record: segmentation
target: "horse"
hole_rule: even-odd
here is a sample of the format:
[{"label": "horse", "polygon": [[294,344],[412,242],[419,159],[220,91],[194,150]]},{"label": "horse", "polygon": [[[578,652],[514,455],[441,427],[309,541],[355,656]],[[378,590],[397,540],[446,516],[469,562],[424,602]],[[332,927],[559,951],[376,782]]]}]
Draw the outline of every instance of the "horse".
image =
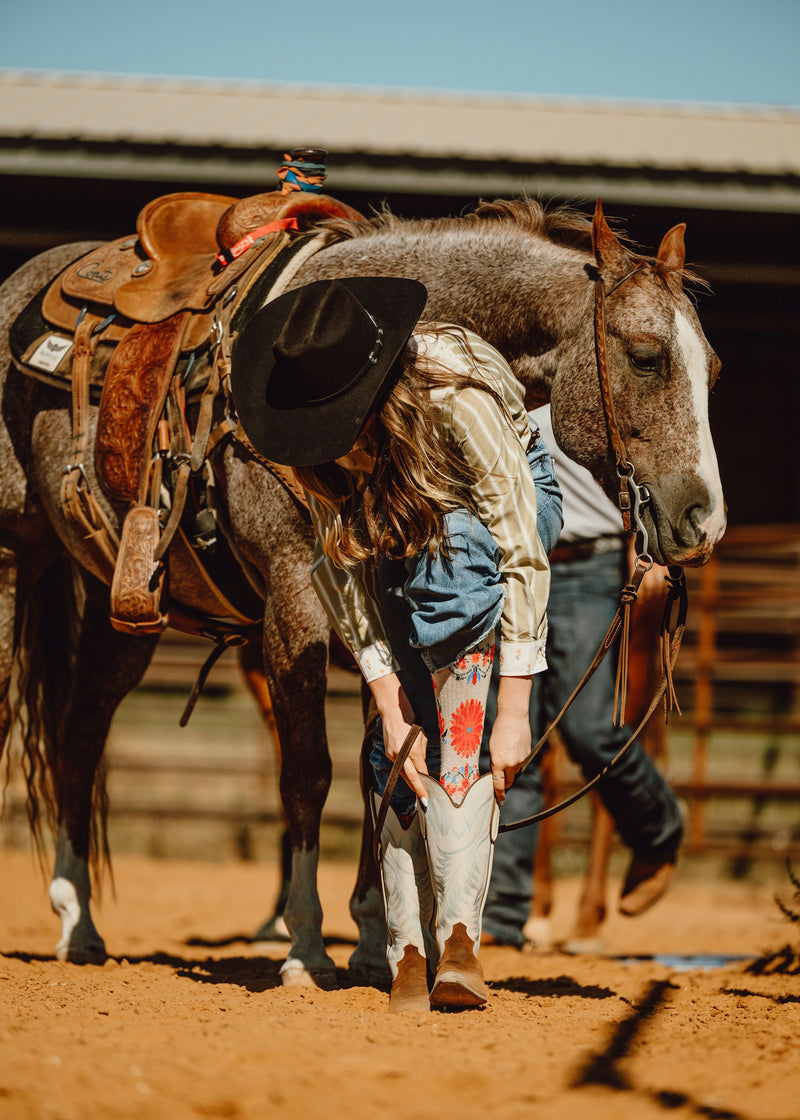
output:
[{"label": "horse", "polygon": [[[705,562],[725,529],[725,507],[708,417],[708,394],[720,368],[685,287],[683,225],[668,230],[653,258],[632,251],[608,225],[599,203],[593,220],[576,210],[549,208],[525,198],[483,203],[462,217],[428,220],[403,219],[385,212],[365,221],[329,220],[326,246],[304,259],[291,285],[348,275],[390,275],[419,279],[429,291],[424,318],[468,326],[501,351],[534,401],[551,400],[554,429],[563,448],[616,496],[620,484],[612,461],[597,376],[593,311],[598,279],[605,290],[609,379],[616,403],[617,424],[649,499],[641,514],[656,563],[694,566]],[[23,376],[9,357],[8,328],[35,293],[92,245],[73,244],[50,249],[21,267],[0,289],[2,423],[0,437],[0,732],[4,742],[15,712],[26,711],[23,747],[29,791],[47,790],[57,840],[49,900],[62,923],[56,957],[77,963],[104,961],[107,949],[91,915],[90,857],[102,847],[92,823],[104,796],[101,759],[114,710],[144,674],[159,636],[119,633],[109,623],[109,591],[93,553],[63,512],[59,497],[63,465],[70,462],[71,420],[68,394]],[[218,507],[236,556],[257,573],[263,586],[263,657],[281,748],[280,790],[292,839],[292,875],[285,917],[292,939],[280,973],[285,984],[335,985],[335,965],[325,950],[316,880],[320,819],[332,775],[323,719],[330,626],[311,584],[312,530],[301,504],[279,478],[241,440],[222,440],[209,456]],[[371,855],[370,821],[365,814],[363,855],[350,905],[360,936],[348,965],[351,977],[386,977],[386,931],[377,869]],[[85,480],[110,523],[119,530],[128,508],[101,492],[92,458],[98,409],[89,409]],[[19,659],[20,702],[12,706],[8,687],[15,656]]]}]

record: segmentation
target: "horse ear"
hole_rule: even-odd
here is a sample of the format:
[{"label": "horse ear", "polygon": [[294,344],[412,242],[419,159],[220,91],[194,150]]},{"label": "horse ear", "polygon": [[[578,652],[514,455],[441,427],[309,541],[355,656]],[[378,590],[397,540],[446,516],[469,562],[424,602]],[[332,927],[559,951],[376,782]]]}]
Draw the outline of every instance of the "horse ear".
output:
[{"label": "horse ear", "polygon": [[662,239],[657,256],[657,260],[666,270],[679,272],[683,269],[685,258],[685,248],[684,235],[686,227],[685,223],[680,223],[669,230]]},{"label": "horse ear", "polygon": [[608,225],[604,216],[601,199],[597,200],[592,226],[592,245],[597,264],[603,276],[609,279],[620,276],[630,268],[630,259],[629,255]]}]

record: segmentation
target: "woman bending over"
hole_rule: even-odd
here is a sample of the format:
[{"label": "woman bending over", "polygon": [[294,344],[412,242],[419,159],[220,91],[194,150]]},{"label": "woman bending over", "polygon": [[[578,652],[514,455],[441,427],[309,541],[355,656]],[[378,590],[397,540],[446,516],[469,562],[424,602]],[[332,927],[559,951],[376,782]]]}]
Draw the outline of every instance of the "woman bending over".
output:
[{"label": "woman bending over", "polygon": [[[233,355],[233,391],[241,423],[255,450],[273,462],[292,467],[305,492],[318,538],[311,577],[332,624],[353,654],[371,690],[380,719],[373,732],[370,757],[376,780],[376,806],[401,746],[414,726],[422,727],[393,795],[380,840],[392,978],[391,1010],[483,1006],[487,996],[478,956],[482,909],[489,878],[499,805],[530,749],[529,700],[532,675],[544,669],[549,571],[547,556],[561,528],[561,500],[549,455],[523,406],[523,390],[500,354],[476,335],[455,325],[419,322],[427,292],[417,281],[396,278],[356,277],[310,284],[280,297],[257,313],[239,337]],[[486,701],[494,657],[500,657],[497,714],[490,737],[491,774],[479,777],[478,764]]]}]

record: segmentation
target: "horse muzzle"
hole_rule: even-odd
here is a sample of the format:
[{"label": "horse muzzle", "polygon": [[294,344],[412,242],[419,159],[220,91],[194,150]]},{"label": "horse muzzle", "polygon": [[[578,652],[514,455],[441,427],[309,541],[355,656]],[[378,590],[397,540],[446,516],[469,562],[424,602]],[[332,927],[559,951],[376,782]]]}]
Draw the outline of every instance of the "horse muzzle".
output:
[{"label": "horse muzzle", "polygon": [[708,561],[715,546],[723,536],[726,526],[725,502],[705,492],[687,496],[684,489],[682,500],[670,502],[664,501],[664,495],[651,488],[649,506],[643,511],[642,520],[649,535],[649,552],[657,563],[666,565],[701,566]]}]

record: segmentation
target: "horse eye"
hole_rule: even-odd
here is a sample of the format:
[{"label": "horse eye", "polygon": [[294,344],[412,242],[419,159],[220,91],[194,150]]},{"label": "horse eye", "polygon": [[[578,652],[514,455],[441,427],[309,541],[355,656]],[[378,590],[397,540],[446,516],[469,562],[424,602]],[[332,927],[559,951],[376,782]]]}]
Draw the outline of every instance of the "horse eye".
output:
[{"label": "horse eye", "polygon": [[662,370],[662,356],[658,353],[651,352],[645,353],[639,353],[629,352],[628,356],[631,364],[639,373],[653,374],[658,373]]}]

